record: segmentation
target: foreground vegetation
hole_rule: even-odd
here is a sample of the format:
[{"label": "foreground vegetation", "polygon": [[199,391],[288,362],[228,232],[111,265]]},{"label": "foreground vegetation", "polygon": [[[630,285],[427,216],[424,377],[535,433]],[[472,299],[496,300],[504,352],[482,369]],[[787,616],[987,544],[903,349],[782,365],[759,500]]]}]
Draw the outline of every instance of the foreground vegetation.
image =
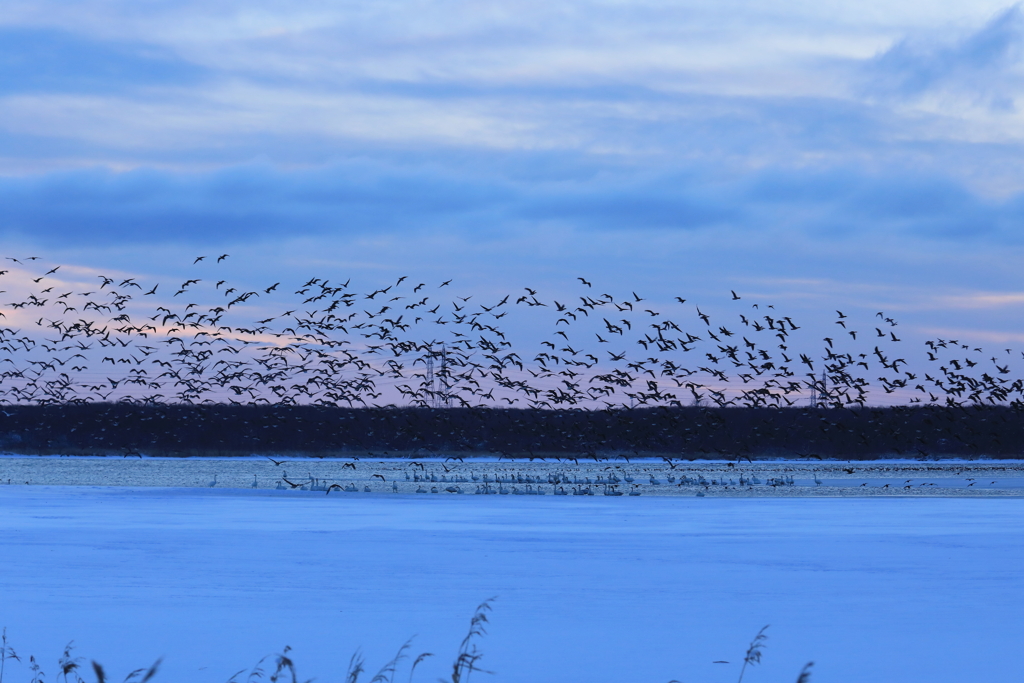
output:
[{"label": "foreground vegetation", "polygon": [[[0,647],[0,683],[4,683],[7,663],[11,661],[27,666],[31,677],[28,683],[88,683],[82,674],[89,675],[83,658],[74,656],[71,642],[66,646],[57,662],[56,674],[52,678],[48,678],[39,661],[31,655],[26,663],[9,643],[5,627]],[[468,632],[460,644],[449,674],[449,683],[467,683],[474,672],[493,674],[480,666],[483,655],[476,644],[486,633],[486,628],[494,597],[479,604],[471,618]],[[271,683],[300,683],[296,665],[289,655],[291,648],[286,646],[281,653],[263,658],[252,667],[240,670],[230,677],[226,683],[254,683],[265,680]],[[402,645],[395,656],[383,665],[371,679],[369,683],[393,683],[403,662],[409,659],[411,640]],[[748,668],[760,663],[767,638],[765,625],[748,645],[737,683],[742,683]],[[358,683],[362,675],[367,673],[363,656],[357,651],[351,658],[342,680],[346,683]],[[123,683],[147,683],[157,676],[162,660],[158,659],[152,666],[134,670],[123,679]],[[107,683],[111,680],[100,663],[92,660],[91,671],[96,683]],[[412,681],[418,666],[434,653],[425,652],[412,659],[409,667],[408,680]],[[813,662],[808,662],[797,676],[796,683],[809,683]],[[304,683],[312,683],[313,679],[308,679]],[[668,683],[681,683],[675,679]]]}]

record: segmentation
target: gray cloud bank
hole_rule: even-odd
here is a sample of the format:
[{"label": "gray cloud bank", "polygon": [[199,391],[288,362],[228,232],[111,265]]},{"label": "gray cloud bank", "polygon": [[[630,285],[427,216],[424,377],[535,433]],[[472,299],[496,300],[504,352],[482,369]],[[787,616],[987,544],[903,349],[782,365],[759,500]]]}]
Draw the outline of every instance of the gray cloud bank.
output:
[{"label": "gray cloud bank", "polygon": [[445,167],[425,163],[399,165],[357,161],[312,169],[286,171],[262,163],[202,173],[144,170],[117,173],[95,169],[0,179],[1,227],[6,233],[52,245],[86,244],[167,243],[226,245],[239,240],[272,240],[297,235],[355,237],[385,233],[426,235],[447,232],[485,238],[540,224],[557,225],[577,231],[709,231],[728,228],[744,234],[785,230],[809,238],[839,240],[873,239],[877,235],[902,236],[909,239],[1020,245],[1024,200],[1020,194],[996,200],[979,197],[948,177],[893,168],[886,172],[853,168],[813,169],[762,169],[728,177],[696,164],[669,172],[637,174],[618,167],[593,175],[591,166],[569,168],[564,159],[561,174],[544,168],[544,155],[531,159],[520,157],[497,169],[494,157]]}]

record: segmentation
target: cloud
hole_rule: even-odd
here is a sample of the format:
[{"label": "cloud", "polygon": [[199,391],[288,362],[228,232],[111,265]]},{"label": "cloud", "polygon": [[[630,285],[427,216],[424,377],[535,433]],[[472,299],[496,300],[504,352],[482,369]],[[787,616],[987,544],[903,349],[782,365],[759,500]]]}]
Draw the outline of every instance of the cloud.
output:
[{"label": "cloud", "polygon": [[1013,91],[1019,91],[1021,83],[1019,70],[1024,54],[1024,16],[1019,5],[1014,5],[997,15],[981,28],[958,41],[942,44],[934,41],[903,39],[867,63],[866,72],[869,79],[867,90],[870,94],[887,98],[918,98],[931,93],[944,93],[962,94],[989,108],[1010,110],[1013,106]]},{"label": "cloud", "polygon": [[143,43],[92,39],[82,35],[48,28],[0,26],[0,82],[5,96],[21,93],[53,92],[64,93],[116,93],[142,87],[195,85],[208,74],[204,68],[181,59],[168,49]]},{"label": "cloud", "polygon": [[994,293],[978,292],[970,294],[943,297],[941,301],[946,307],[971,309],[984,308],[1003,308],[1019,306],[1024,303],[1024,293],[1016,292],[998,292]]},{"label": "cloud", "polygon": [[772,232],[804,239],[868,241],[891,235],[927,242],[1019,244],[1024,237],[1018,227],[1024,215],[1024,196],[997,201],[980,198],[951,178],[894,168],[882,173],[852,166],[802,169],[769,167],[738,174],[704,164],[640,172],[628,166],[605,165],[599,173],[583,161],[543,153],[533,157],[519,153],[503,165],[494,154],[459,158],[354,160],[320,167],[288,170],[262,164],[241,165],[203,173],[142,170],[120,173],[97,169],[0,178],[0,235],[52,244],[227,244],[302,235],[388,235],[452,233],[472,240],[512,234],[539,225],[561,226],[582,234],[611,231],[640,235],[654,231],[708,231],[724,229],[754,234]]},{"label": "cloud", "polygon": [[1015,226],[1022,216],[1020,196],[1014,196],[1002,201],[982,198],[953,178],[916,169],[893,168],[886,171],[866,172],[855,167],[848,166],[818,170],[797,170],[785,169],[766,171],[754,177],[748,195],[749,201],[777,215],[781,221],[802,223],[809,234],[824,238],[831,232],[854,236],[860,235],[899,234],[924,240],[1018,242],[1023,236]]},{"label": "cloud", "polygon": [[[1010,78],[1020,14],[1014,7],[974,35],[952,45],[909,38],[865,66],[863,57],[880,42],[875,34],[869,43],[850,16],[834,22],[793,10],[767,15],[708,6],[684,11],[651,4],[613,6],[574,1],[568,14],[535,2],[517,4],[515,15],[478,8],[452,16],[452,5],[427,2],[434,10],[411,17],[371,3],[304,14],[278,3],[258,3],[239,13],[234,3],[165,3],[145,11],[91,1],[73,11],[53,4],[31,10],[42,28],[0,28],[0,58],[11,86],[0,94],[0,174],[59,167],[227,169],[259,159],[282,165],[329,165],[355,156],[401,165],[408,158],[436,156],[439,168],[462,154],[504,165],[517,154],[535,160],[543,149],[558,167],[560,154],[598,174],[610,164],[637,202],[630,210],[626,196],[596,212],[613,222],[617,206],[655,224],[719,224],[736,213],[682,185],[676,198],[626,177],[629,165],[638,175],[654,171],[666,178],[688,175],[706,160],[708,172],[747,179],[754,169],[831,168],[872,164],[909,169],[915,164],[926,177],[938,169],[995,186],[1004,194],[1024,189],[1017,124],[950,120],[941,112],[925,115],[848,97],[849,70],[867,69],[876,81],[916,97],[956,83],[960,94],[994,65]],[[535,204],[559,216],[605,202],[584,192],[585,205],[572,207],[569,193]],[[1007,89],[988,88],[993,97]]]},{"label": "cloud", "polygon": [[0,229],[5,234],[52,244],[140,243],[229,244],[255,239],[328,232],[358,234],[457,226],[477,212],[492,210],[502,205],[507,189],[496,183],[487,184],[464,177],[457,179],[429,171],[413,174],[393,169],[385,172],[370,162],[310,171],[284,172],[260,165],[250,165],[197,174],[142,170],[123,173],[93,170],[45,174],[37,177],[0,179],[0,199],[6,206]]}]

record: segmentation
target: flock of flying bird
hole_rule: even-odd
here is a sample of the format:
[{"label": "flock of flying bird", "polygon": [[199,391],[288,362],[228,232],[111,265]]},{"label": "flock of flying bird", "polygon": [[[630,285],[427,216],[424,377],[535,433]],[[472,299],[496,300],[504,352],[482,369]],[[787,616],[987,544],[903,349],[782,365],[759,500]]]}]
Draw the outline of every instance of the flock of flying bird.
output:
[{"label": "flock of flying bird", "polygon": [[[140,283],[134,277],[81,276],[82,269],[36,266],[37,258],[8,258],[9,268],[0,270],[0,288],[25,291],[0,307],[0,402],[11,404],[60,404],[121,401],[161,404],[294,404],[360,406],[406,405],[444,407],[490,406],[546,409],[700,405],[766,407],[810,405],[840,408],[867,405],[872,389],[880,389],[890,403],[944,405],[1024,405],[1024,381],[1010,377],[1010,349],[991,355],[951,339],[928,340],[923,356],[908,363],[894,319],[881,312],[859,330],[841,310],[817,352],[791,347],[798,324],[769,305],[750,304],[733,290],[729,305],[736,307],[735,319],[725,323],[679,296],[665,312],[633,292],[621,298],[601,292],[581,276],[575,300],[549,298],[532,288],[482,301],[479,296],[455,296],[449,279],[432,288],[404,277],[371,292],[356,292],[346,283],[313,277],[296,288],[287,306],[281,282],[249,290],[216,276],[229,254],[194,259],[195,274],[174,287]],[[547,324],[551,331],[533,347],[526,337]]]}]

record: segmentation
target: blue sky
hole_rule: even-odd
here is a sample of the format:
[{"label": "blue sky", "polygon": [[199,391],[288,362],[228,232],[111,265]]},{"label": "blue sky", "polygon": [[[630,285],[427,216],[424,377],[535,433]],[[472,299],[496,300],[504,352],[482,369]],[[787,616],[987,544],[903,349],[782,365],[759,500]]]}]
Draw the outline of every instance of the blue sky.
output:
[{"label": "blue sky", "polygon": [[161,2],[2,0],[0,16],[0,230],[5,252],[159,280],[186,273],[195,255],[230,251],[235,275],[262,283],[326,274],[374,287],[403,274],[456,280],[464,292],[497,292],[537,285],[554,294],[572,289],[578,275],[666,303],[678,294],[709,307],[727,305],[730,289],[817,321],[842,308],[870,316],[881,308],[898,316],[908,336],[956,335],[980,344],[1023,343],[1024,291],[1019,265],[1024,255],[1024,116],[1024,11],[1007,3],[771,2],[564,2]]}]

